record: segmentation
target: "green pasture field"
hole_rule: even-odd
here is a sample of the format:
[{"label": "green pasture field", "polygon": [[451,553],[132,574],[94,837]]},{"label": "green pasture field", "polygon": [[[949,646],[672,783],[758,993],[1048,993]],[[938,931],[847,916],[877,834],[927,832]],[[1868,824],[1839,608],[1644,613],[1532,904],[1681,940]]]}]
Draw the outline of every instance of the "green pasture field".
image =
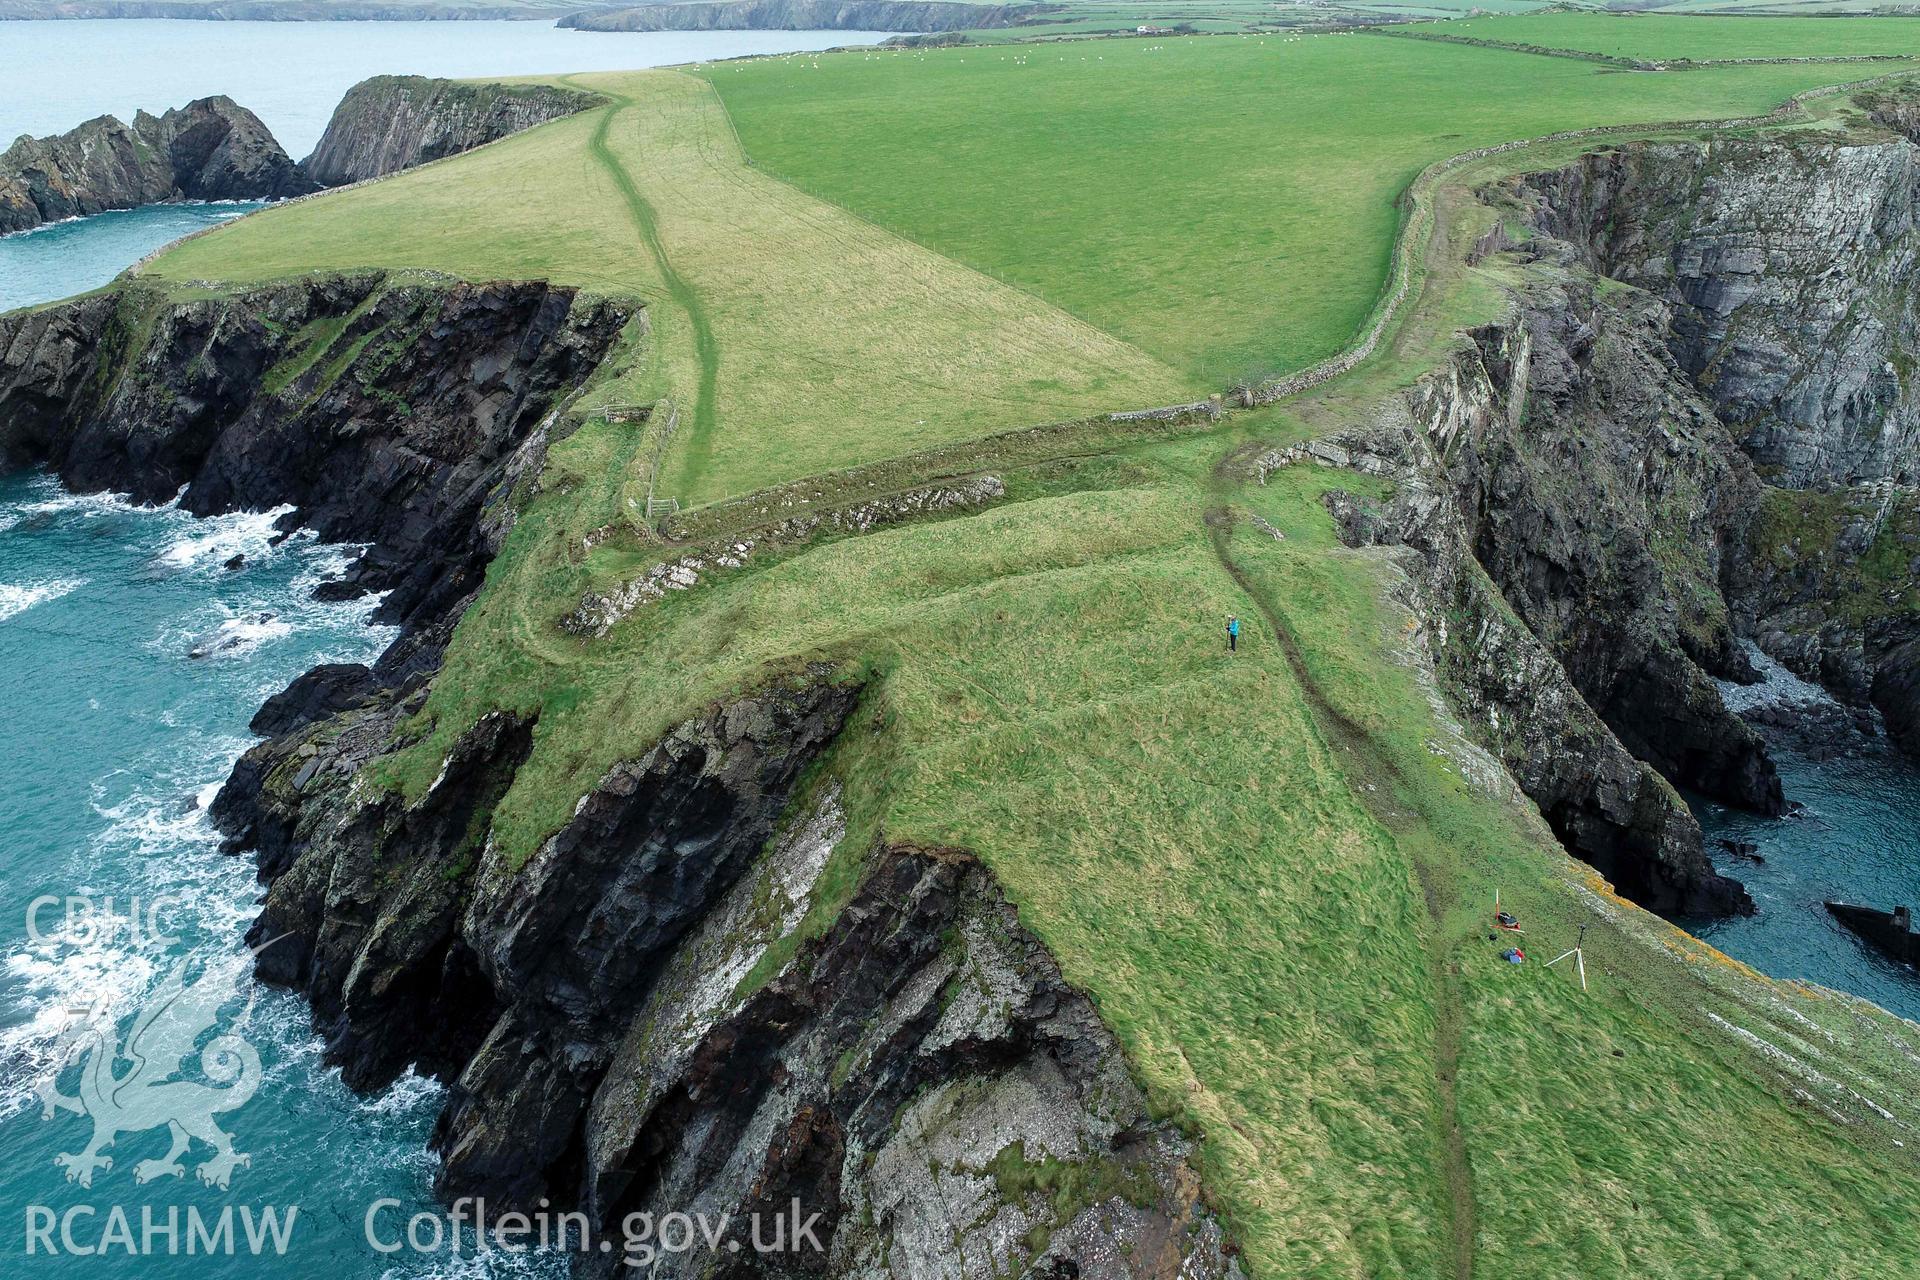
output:
[{"label": "green pasture field", "polygon": [[959,261],[1026,289],[1210,386],[1302,367],[1343,347],[1364,322],[1386,274],[1401,190],[1424,165],[1468,148],[1588,125],[1750,115],[1850,71],[1817,66],[1764,66],[1634,75],[1587,63],[1430,42],[1347,34],[1104,41],[1077,45],[849,52],[716,64],[707,68],[756,167]]},{"label": "green pasture field", "polygon": [[570,83],[606,94],[609,105],[374,185],[267,211],[177,247],[147,268],[156,279],[252,281],[308,270],[373,266],[448,272],[472,279],[538,277],[647,300],[651,332],[622,373],[596,390],[599,403],[670,402],[679,418],[658,492],[696,502],[947,441],[1121,405],[1163,404],[1198,389],[1190,378],[1026,293],[1003,285],[760,174],[743,163],[724,111],[705,82],[675,71],[576,77]]}]

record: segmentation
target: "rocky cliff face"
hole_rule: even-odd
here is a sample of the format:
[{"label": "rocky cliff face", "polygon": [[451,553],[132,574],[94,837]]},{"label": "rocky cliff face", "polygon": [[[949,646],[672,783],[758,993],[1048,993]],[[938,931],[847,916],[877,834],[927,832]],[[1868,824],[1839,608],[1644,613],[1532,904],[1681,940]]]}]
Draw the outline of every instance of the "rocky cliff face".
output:
[{"label": "rocky cliff face", "polygon": [[1628,146],[1587,156],[1566,169],[1533,176],[1527,184],[1541,230],[1574,247],[1597,272],[1650,291],[1672,307],[1666,342],[1679,362],[1771,481],[1794,487],[1843,485],[1879,479],[1910,483],[1920,476],[1920,389],[1912,385],[1913,352],[1920,343],[1920,292],[1911,287],[1920,258],[1920,149],[1905,140],[1843,146],[1818,140]]},{"label": "rocky cliff face", "polygon": [[478,286],[397,281],[372,273],[270,286],[225,297],[178,302],[134,289],[0,318],[0,467],[46,464],[77,490],[113,489],[150,503],[172,499],[196,514],[293,505],[289,523],[310,525],[327,538],[373,544],[353,571],[360,588],[390,590],[384,616],[425,626],[473,591],[501,530],[482,517],[504,488],[538,464],[552,403],[596,366],[628,317],[623,309],[540,284]]},{"label": "rocky cliff face", "polygon": [[[859,693],[822,669],[684,722],[651,748],[614,766],[524,867],[486,840],[488,814],[528,752],[531,723],[490,715],[459,740],[433,789],[412,806],[355,785],[411,703],[380,692],[329,718],[301,721],[248,754],[218,802],[215,819],[258,852],[270,891],[255,936],[291,935],[261,956],[263,975],[308,992],[330,1054],[357,1087],[379,1086],[411,1062],[452,1083],[435,1135],[441,1196],[484,1195],[498,1207],[577,1206],[603,1234],[639,1213],[800,1214],[820,1243],[771,1264],[700,1252],[664,1259],[661,1274],[785,1274],[1221,1276],[1237,1274],[1218,1227],[1200,1206],[1186,1139],[1152,1117],[1110,1034],[968,855],[879,845],[868,853],[859,891],[830,924],[758,985],[747,980],[772,946],[790,938],[845,826],[833,785],[802,789],[798,780],[847,723]],[[582,1274],[624,1274],[618,1256],[577,1260]]]},{"label": "rocky cliff face", "polygon": [[1767,481],[1722,566],[1720,585],[1735,627],[1788,667],[1857,706],[1877,706],[1896,741],[1920,750],[1920,615],[1914,587],[1920,542],[1913,485],[1920,472],[1920,390],[1914,386],[1912,353],[1920,341],[1920,290],[1914,289],[1916,215],[1920,213],[1920,148],[1911,141],[1920,106],[1912,96],[1881,93],[1860,100],[1872,119],[1897,135],[1628,146],[1525,180],[1513,192],[1537,226],[1591,270],[1646,290],[1667,307],[1654,321],[1679,366]]},{"label": "rocky cliff face", "polygon": [[1421,380],[1409,394],[1404,416],[1306,448],[1253,455],[1256,470],[1315,459],[1390,475],[1397,491],[1386,505],[1339,493],[1331,505],[1348,542],[1407,546],[1412,600],[1443,683],[1470,730],[1498,754],[1571,852],[1600,869],[1624,895],[1668,914],[1709,915],[1753,910],[1744,889],[1712,870],[1697,825],[1670,782],[1769,813],[1783,807],[1780,784],[1757,733],[1723,708],[1711,676],[1745,671],[1715,586],[1726,546],[1758,488],[1744,459],[1668,357],[1643,302],[1617,307],[1582,291],[1551,289],[1535,295],[1512,322],[1476,331],[1448,365]]},{"label": "rocky cliff face", "polygon": [[377,177],[465,151],[537,125],[578,112],[596,101],[595,96],[551,86],[479,85],[413,76],[378,76],[355,85],[336,108],[314,153],[301,163],[307,177],[321,186],[336,186]]},{"label": "rocky cliff face", "polygon": [[714,30],[721,29],[855,30],[906,32],[925,32],[1012,26],[1021,18],[1050,8],[1045,5],[984,5],[945,0],[678,0],[629,8],[570,14],[557,25],[581,30],[618,31]]},{"label": "rocky cliff face", "polygon": [[[1785,802],[1762,739],[1722,705],[1714,679],[1750,680],[1743,639],[1857,706],[1877,706],[1896,741],[1920,749],[1920,502],[1911,486],[1920,416],[1905,373],[1916,336],[1912,236],[1920,146],[1884,135],[1701,144],[1634,144],[1589,155],[1560,170],[1528,176],[1492,196],[1537,229],[1519,254],[1548,263],[1509,321],[1470,333],[1453,360],[1415,386],[1403,416],[1298,449],[1253,454],[1256,470],[1313,458],[1392,475],[1397,493],[1386,505],[1337,494],[1332,508],[1348,540],[1408,547],[1411,592],[1441,676],[1467,723],[1498,753],[1568,846],[1646,906],[1686,914],[1752,909],[1740,887],[1712,872],[1695,824],[1669,783],[1765,813]],[[1901,101],[1875,104],[1874,117],[1893,127],[1917,113]],[[1504,231],[1487,248],[1512,248]]]},{"label": "rocky cliff face", "polygon": [[66,134],[44,139],[22,138],[0,156],[0,233],[29,229],[48,221],[171,200],[279,199],[312,189],[258,118],[223,96],[201,99],[158,117],[140,111],[130,127],[111,117],[99,117]]},{"label": "rocky cliff face", "polygon": [[1920,493],[1889,481],[1831,491],[1767,490],[1738,554],[1730,559],[1725,587],[1737,628],[1774,659],[1856,708],[1877,707],[1892,738],[1909,753],[1920,755]]}]

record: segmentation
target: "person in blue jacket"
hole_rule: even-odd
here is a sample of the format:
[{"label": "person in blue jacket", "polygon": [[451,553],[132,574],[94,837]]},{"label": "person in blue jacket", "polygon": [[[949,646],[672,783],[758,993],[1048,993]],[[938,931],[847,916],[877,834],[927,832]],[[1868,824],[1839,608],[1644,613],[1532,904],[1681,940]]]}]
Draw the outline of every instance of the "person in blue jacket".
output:
[{"label": "person in blue jacket", "polygon": [[1238,617],[1229,614],[1226,625],[1229,652],[1237,651],[1237,639],[1240,633],[1240,623]]}]

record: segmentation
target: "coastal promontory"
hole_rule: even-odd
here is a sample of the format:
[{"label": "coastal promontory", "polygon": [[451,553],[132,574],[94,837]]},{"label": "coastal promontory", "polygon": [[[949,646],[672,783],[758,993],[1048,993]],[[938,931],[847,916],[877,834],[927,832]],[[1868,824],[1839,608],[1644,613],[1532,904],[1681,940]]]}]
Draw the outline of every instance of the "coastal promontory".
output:
[{"label": "coastal promontory", "polygon": [[255,114],[223,96],[200,99],[158,116],[139,111],[130,125],[108,115],[95,118],[66,133],[46,138],[21,137],[0,156],[0,233],[26,230],[49,221],[174,200],[277,199],[304,193],[313,187]]}]

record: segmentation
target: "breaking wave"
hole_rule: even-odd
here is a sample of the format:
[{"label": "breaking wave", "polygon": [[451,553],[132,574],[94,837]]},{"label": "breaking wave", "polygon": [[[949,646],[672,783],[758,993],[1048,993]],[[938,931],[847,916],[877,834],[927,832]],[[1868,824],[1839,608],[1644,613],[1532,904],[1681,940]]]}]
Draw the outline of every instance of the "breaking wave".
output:
[{"label": "breaking wave", "polygon": [[42,603],[67,595],[86,584],[86,579],[79,578],[45,580],[25,585],[0,584],[0,622],[18,615]]}]

